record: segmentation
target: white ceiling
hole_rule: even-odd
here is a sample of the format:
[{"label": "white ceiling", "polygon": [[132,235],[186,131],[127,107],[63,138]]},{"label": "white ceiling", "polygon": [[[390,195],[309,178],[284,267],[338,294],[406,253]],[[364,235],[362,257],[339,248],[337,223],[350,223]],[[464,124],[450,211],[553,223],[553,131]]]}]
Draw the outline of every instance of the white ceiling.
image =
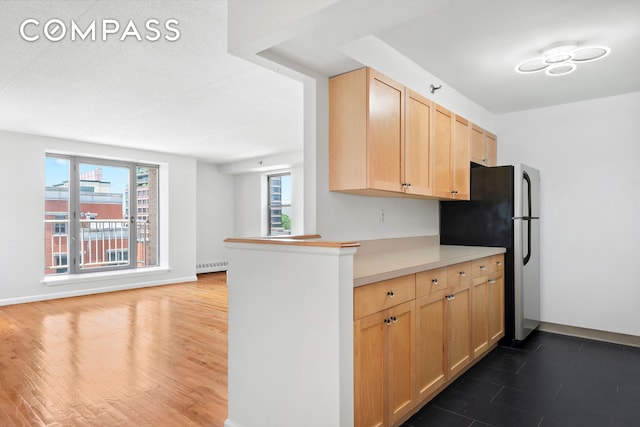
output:
[{"label": "white ceiling", "polygon": [[[223,163],[278,153],[300,151],[302,146],[302,83],[226,53],[227,4],[225,0],[189,1],[94,1],[1,1],[0,6],[0,129],[49,136],[196,156],[212,162]],[[151,17],[163,22],[171,18],[178,19],[181,36],[178,41],[140,42],[132,38],[122,41],[115,37],[106,41],[71,41],[69,37],[54,43],[43,38],[30,44],[19,36],[19,26],[26,18],[37,18],[44,25],[50,18],[58,18],[69,25],[73,18],[84,30],[92,20],[116,19],[124,26],[132,18],[144,37],[147,33],[143,24]],[[27,27],[29,36],[37,33],[35,26]]]},{"label": "white ceiling", "polygon": [[[323,24],[314,23],[313,30],[300,34],[271,49],[275,54],[330,76],[358,67],[356,62],[341,53],[349,42],[372,35],[492,113],[498,114],[640,91],[640,0],[431,0],[427,1],[405,0],[388,1],[344,0],[331,6],[332,12],[318,18]],[[541,55],[543,48],[553,43],[568,40],[583,45],[607,45],[612,49],[610,55],[599,61],[581,64],[575,72],[566,76],[550,77],[542,73],[523,75],[515,72],[515,66],[527,59]]]},{"label": "white ceiling", "polygon": [[[226,52],[227,0],[190,0],[144,1],[92,0],[2,1],[0,7],[0,129],[190,155],[220,164],[279,153],[302,150],[302,83],[231,55]],[[341,0],[316,13],[314,19],[302,20],[288,38],[269,48],[271,53],[331,76],[362,65],[344,54],[341,47],[364,36],[373,35],[494,114],[640,91],[640,0],[464,0],[396,1]],[[146,18],[179,19],[180,39],[175,42],[120,41],[115,37],[106,42],[98,41],[25,42],[17,30],[26,18],[37,18],[43,23],[52,18],[86,25],[92,20],[115,19],[124,24],[132,18],[143,31]],[[613,52],[601,61],[579,65],[577,71],[565,77],[548,77],[543,74],[521,75],[513,72],[516,64],[539,53],[547,44],[562,40],[609,45]]]}]

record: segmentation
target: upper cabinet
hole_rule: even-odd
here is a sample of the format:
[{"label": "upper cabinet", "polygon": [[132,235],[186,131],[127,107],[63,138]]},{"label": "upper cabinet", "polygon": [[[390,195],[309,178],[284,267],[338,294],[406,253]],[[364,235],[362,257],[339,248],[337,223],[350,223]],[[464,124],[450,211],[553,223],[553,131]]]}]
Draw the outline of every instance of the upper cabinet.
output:
[{"label": "upper cabinet", "polygon": [[469,200],[471,132],[472,126],[467,120],[439,106],[423,96],[370,68],[364,68],[329,78],[329,190],[372,196],[396,196],[426,198]]},{"label": "upper cabinet", "polygon": [[432,150],[431,139],[431,118],[434,105],[426,98],[406,88],[406,111],[404,157],[404,192],[408,194],[429,196],[433,194],[432,184],[431,163]]},{"label": "upper cabinet", "polygon": [[469,122],[463,118],[436,104],[434,111],[434,195],[439,198],[448,199],[469,200],[470,192],[469,138]]},{"label": "upper cabinet", "polygon": [[497,166],[497,137],[494,135],[475,125],[472,125],[471,130],[471,160],[472,162],[486,166]]},{"label": "upper cabinet", "polygon": [[365,68],[331,78],[330,82],[329,153],[330,172],[329,181],[330,190],[375,195],[376,191],[401,192],[403,188],[404,133],[405,99],[404,87],[371,69]]}]

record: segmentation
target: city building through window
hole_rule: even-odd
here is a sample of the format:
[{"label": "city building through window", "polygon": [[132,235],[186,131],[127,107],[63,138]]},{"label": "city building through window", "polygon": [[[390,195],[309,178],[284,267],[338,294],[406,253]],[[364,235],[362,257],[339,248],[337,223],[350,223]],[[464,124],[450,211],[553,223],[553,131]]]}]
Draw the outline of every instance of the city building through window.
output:
[{"label": "city building through window", "polygon": [[268,235],[287,235],[291,234],[291,214],[292,210],[291,205],[291,173],[282,173],[267,176],[268,194],[268,203],[267,207],[268,213]]},{"label": "city building through window", "polygon": [[[140,268],[159,265],[158,215],[158,167],[154,165],[143,165],[127,162],[54,155],[46,155],[45,212],[45,274],[72,274],[119,269]],[[139,213],[138,205],[145,205],[144,212]]]}]

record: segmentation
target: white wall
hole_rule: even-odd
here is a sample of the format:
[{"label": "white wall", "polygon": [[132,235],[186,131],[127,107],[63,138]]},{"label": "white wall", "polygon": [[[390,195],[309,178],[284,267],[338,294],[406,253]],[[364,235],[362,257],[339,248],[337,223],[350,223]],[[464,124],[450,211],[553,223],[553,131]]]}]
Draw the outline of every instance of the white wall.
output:
[{"label": "white wall", "polygon": [[[435,235],[439,233],[438,212],[438,201],[411,199],[368,197],[329,192],[328,175],[329,166],[328,161],[328,79],[320,76],[313,82],[305,82],[305,86],[315,84],[316,88],[315,98],[316,130],[315,139],[316,149],[314,157],[305,152],[305,161],[315,161],[317,173],[315,183],[317,232],[324,238],[330,240],[359,240],[396,237],[405,237],[425,235]],[[385,221],[380,223],[380,210],[384,210]],[[305,96],[305,105],[315,99],[308,100]]]},{"label": "white wall", "polygon": [[304,230],[304,167],[300,165],[294,165],[281,170],[271,170],[267,172],[255,172],[233,175],[235,203],[235,233],[226,237],[251,237],[266,236],[268,232],[267,224],[268,220],[266,208],[267,198],[267,175],[283,172],[290,172],[292,179],[292,234],[302,234]]},{"label": "white wall", "polygon": [[[0,219],[3,225],[3,243],[0,247],[0,305],[100,292],[112,290],[179,282],[195,279],[196,202],[196,162],[192,158],[37,136],[0,131],[0,143],[4,153],[0,176],[2,184],[3,205],[0,209]],[[119,274],[108,279],[96,280],[88,276],[68,284],[49,285],[41,283],[44,277],[44,225],[45,155],[47,151],[144,162],[160,165],[160,230],[162,271],[154,272],[147,270],[145,274]]]},{"label": "white wall", "polygon": [[197,264],[223,261],[227,261],[227,255],[223,239],[235,236],[234,187],[234,181],[232,176],[220,173],[219,166],[207,163],[197,162],[196,214],[197,218],[197,241],[196,260]]},{"label": "white wall", "polygon": [[640,287],[636,268],[640,252],[640,177],[638,170],[640,147],[637,122],[640,115],[640,92],[625,95],[502,115],[496,119],[499,141],[499,164],[522,162],[541,169],[541,297],[542,321],[634,335],[640,335]]}]

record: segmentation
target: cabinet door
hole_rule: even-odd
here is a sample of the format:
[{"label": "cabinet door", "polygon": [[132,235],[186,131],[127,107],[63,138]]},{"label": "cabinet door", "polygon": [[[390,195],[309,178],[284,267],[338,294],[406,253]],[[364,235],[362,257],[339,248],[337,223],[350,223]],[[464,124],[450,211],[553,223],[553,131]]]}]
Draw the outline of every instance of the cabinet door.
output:
[{"label": "cabinet door", "polygon": [[416,299],[416,395],[418,401],[422,401],[446,382],[447,378],[447,361],[445,357],[445,349],[447,336],[445,312],[445,304],[447,300],[443,294],[439,292]]},{"label": "cabinet door", "polygon": [[460,117],[456,116],[454,124],[451,155],[452,155],[451,165],[452,173],[452,190],[454,199],[466,200],[470,200],[470,169],[469,148],[470,140],[469,125],[468,121]]},{"label": "cabinet door", "polygon": [[484,150],[485,154],[484,158],[486,166],[497,166],[497,140],[496,136],[491,134],[487,132],[484,136]]},{"label": "cabinet door", "polygon": [[434,161],[433,165],[434,169],[433,177],[434,195],[443,198],[452,198],[451,169],[451,156],[452,124],[453,118],[451,112],[438,105],[434,105],[433,125],[434,129],[433,151],[434,155]]},{"label": "cabinet door", "polygon": [[369,119],[367,137],[367,143],[368,187],[374,189],[400,192],[402,188],[401,184],[402,156],[404,133],[404,87],[378,73],[373,70],[369,70]]},{"label": "cabinet door", "polygon": [[449,379],[460,372],[470,363],[471,357],[471,330],[470,326],[471,308],[471,285],[470,281],[464,281],[448,295],[446,304],[447,316],[448,345],[447,349],[448,357],[448,361]]},{"label": "cabinet door", "polygon": [[414,92],[406,89],[406,111],[404,157],[404,191],[409,194],[426,195],[432,195],[431,160],[430,128],[432,105],[431,101]]},{"label": "cabinet door", "polygon": [[500,271],[494,279],[488,279],[488,290],[489,316],[488,323],[490,344],[492,345],[504,336],[504,276]]},{"label": "cabinet door", "polygon": [[488,350],[489,346],[489,298],[488,289],[489,283],[486,277],[481,277],[473,280],[472,303],[472,342],[473,356],[476,357]]},{"label": "cabinet door", "polygon": [[354,404],[355,427],[383,426],[385,421],[384,416],[385,401],[384,390],[384,368],[386,324],[385,319],[386,312],[379,312],[354,321],[354,383],[355,387]]},{"label": "cabinet door", "polygon": [[414,394],[413,373],[414,367],[415,322],[414,313],[415,301],[411,301],[388,310],[389,325],[387,329],[387,368],[388,382],[389,424],[393,424],[412,409],[415,401]]},{"label": "cabinet door", "polygon": [[474,125],[472,125],[471,129],[470,152],[470,158],[472,162],[484,165],[485,154],[484,137],[484,130]]}]

